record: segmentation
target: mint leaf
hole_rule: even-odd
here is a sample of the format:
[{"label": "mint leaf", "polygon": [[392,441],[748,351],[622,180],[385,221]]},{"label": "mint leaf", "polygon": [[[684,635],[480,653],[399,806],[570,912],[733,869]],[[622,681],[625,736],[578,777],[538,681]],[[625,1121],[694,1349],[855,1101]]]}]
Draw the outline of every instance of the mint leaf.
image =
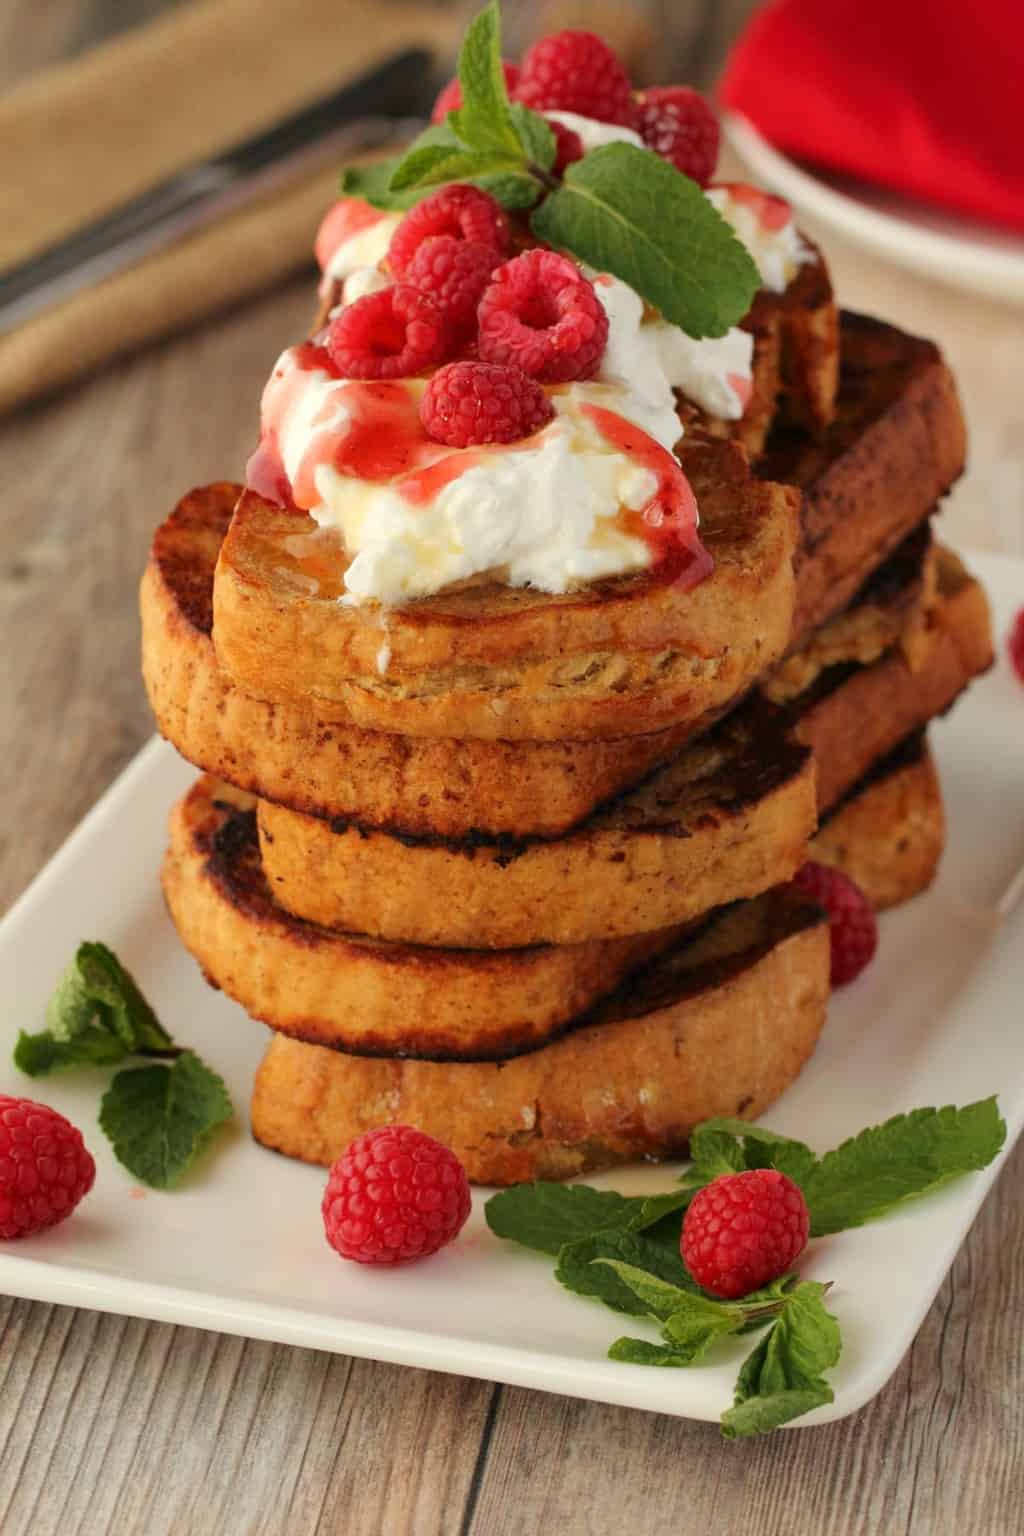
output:
[{"label": "mint leaf", "polygon": [[510,1187],[493,1196],[486,1203],[485,1214],[489,1227],[497,1235],[557,1257],[564,1245],[602,1230],[624,1225],[642,1202],[611,1191],[600,1191],[586,1185],[567,1185],[544,1181]]},{"label": "mint leaf", "polygon": [[522,160],[522,147],[510,115],[501,57],[501,17],[497,0],[492,1],[472,22],[465,34],[458,61],[458,73],[462,94],[462,105],[458,110],[449,114],[448,120],[461,141],[470,148],[504,151]]},{"label": "mint leaf", "polygon": [[693,1301],[698,1307],[706,1302],[702,1296],[697,1296],[647,1270],[630,1263],[609,1257],[599,1257],[591,1262],[611,1268],[643,1305],[649,1315],[662,1320],[668,1319],[689,1301]]},{"label": "mint leaf", "polygon": [[47,1031],[34,1034],[20,1032],[15,1047],[13,1057],[15,1064],[22,1072],[31,1077],[44,1076],[53,1071],[78,1066],[98,1066],[113,1065],[123,1061],[128,1053],[120,1039],[103,1026],[87,1026],[68,1041],[57,1040]]},{"label": "mint leaf", "polygon": [[577,1294],[596,1298],[615,1310],[637,1316],[647,1316],[650,1310],[610,1265],[594,1262],[600,1259],[613,1259],[634,1267],[681,1290],[699,1292],[682,1261],[677,1236],[673,1246],[653,1241],[645,1234],[620,1229],[599,1232],[565,1245],[561,1251],[556,1269],[556,1279],[564,1286]]},{"label": "mint leaf", "polygon": [[720,1173],[772,1166],[802,1186],[819,1161],[811,1149],[802,1142],[783,1136],[766,1128],[740,1120],[722,1117],[704,1122],[696,1128],[690,1139],[690,1148],[696,1172],[708,1179]]},{"label": "mint leaf", "polygon": [[660,157],[631,145],[615,143],[594,150],[567,168],[562,186],[550,194],[531,217],[534,234],[556,247],[564,248],[599,271],[609,271],[635,289],[667,319],[694,337],[722,336],[746,314],[761,282],[757,268],[747,251],[696,184]]},{"label": "mint leaf", "polygon": [[595,1262],[610,1267],[644,1307],[647,1314],[662,1322],[662,1335],[674,1356],[670,1363],[656,1358],[652,1363],[681,1365],[694,1364],[703,1357],[716,1339],[762,1326],[786,1308],[794,1276],[785,1276],[766,1289],[733,1302],[728,1302],[673,1285],[631,1264],[606,1258]]},{"label": "mint leaf", "polygon": [[390,211],[404,211],[414,205],[426,193],[413,190],[398,192],[391,191],[391,181],[404,156],[398,156],[347,167],[342,172],[340,185],[343,195],[362,198],[373,206]]},{"label": "mint leaf", "polygon": [[161,1190],[177,1182],[215,1129],[232,1117],[232,1105],[223,1081],[191,1051],[184,1051],[171,1066],[158,1065],[119,1072],[101,1101],[100,1126],[111,1142],[116,1156],[138,1179]]},{"label": "mint leaf", "polygon": [[394,171],[390,185],[390,192],[400,192],[416,187],[433,188],[453,181],[479,183],[484,177],[514,175],[523,168],[521,159],[491,150],[480,151],[439,145],[424,145],[407,154]]},{"label": "mint leaf", "polygon": [[523,151],[530,162],[546,172],[553,166],[557,153],[557,143],[553,131],[544,117],[518,102],[513,102],[509,108],[510,118]]},{"label": "mint leaf", "polygon": [[688,1189],[677,1188],[660,1195],[642,1198],[639,1208],[628,1219],[626,1223],[630,1231],[647,1231],[650,1236],[650,1229],[658,1226],[669,1217],[680,1215],[680,1220],[673,1223],[677,1245],[681,1226],[681,1214],[689,1204],[695,1191]]},{"label": "mint leaf", "polygon": [[127,1052],[141,1050],[172,1054],[174,1050],[173,1043],[130,974],[105,944],[87,942],[80,945],[73,960],[58,984],[47,1008],[47,1030],[55,1041],[68,1043],[84,1031],[102,1027],[118,1038]]},{"label": "mint leaf", "polygon": [[693,1356],[685,1350],[675,1349],[670,1346],[627,1336],[615,1340],[608,1350],[608,1357],[617,1361],[659,1367],[688,1367],[694,1363]]},{"label": "mint leaf", "polygon": [[838,1362],[841,1346],[838,1324],[822,1303],[826,1287],[814,1282],[801,1282],[787,1295],[785,1307],[768,1334],[756,1347],[742,1367],[736,1384],[734,1406],[722,1415],[722,1432],[728,1439],[766,1432],[834,1399],[834,1393],[822,1375]]},{"label": "mint leaf", "polygon": [[965,1173],[985,1168],[1000,1152],[1007,1132],[994,1096],[964,1107],[924,1108],[893,1117],[882,1125],[865,1130],[825,1156],[802,1184],[810,1212],[812,1236],[822,1236],[862,1224]]}]

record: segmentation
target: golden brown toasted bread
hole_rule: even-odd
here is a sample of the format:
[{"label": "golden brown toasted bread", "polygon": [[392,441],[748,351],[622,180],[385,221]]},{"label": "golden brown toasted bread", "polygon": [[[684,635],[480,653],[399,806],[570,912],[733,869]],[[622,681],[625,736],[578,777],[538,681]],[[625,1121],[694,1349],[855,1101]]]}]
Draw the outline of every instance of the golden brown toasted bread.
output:
[{"label": "golden brown toasted bread", "polygon": [[204,776],[173,810],[162,880],[169,911],[181,938],[210,980],[257,1018],[297,1038],[361,1052],[481,1058],[496,1057],[543,1043],[644,961],[675,941],[682,929],[574,946],[540,946],[505,951],[445,950],[393,944],[326,930],[292,917],[274,904],[260,865],[252,800]]},{"label": "golden brown toasted bread", "polygon": [[214,643],[218,661],[240,687],[256,697],[311,706],[323,718],[414,736],[560,740],[628,736],[697,719],[737,698],[781,655],[788,641],[794,599],[792,570],[798,499],[793,490],[756,480],[736,453],[722,477],[723,454],[715,453],[715,477],[700,486],[701,536],[715,563],[711,574],[689,591],[650,572],[602,582],[559,596],[490,581],[416,600],[384,614],[378,604],[340,606],[346,558],[339,535],[320,531],[306,515],[280,509],[247,491],[240,499],[221,549],[214,584]]},{"label": "golden brown toasted bread", "polygon": [[778,426],[757,466],[759,475],[802,488],[801,535],[797,556],[797,603],[789,649],[795,652],[826,619],[845,608],[866,579],[928,514],[962,472],[966,450],[965,427],[953,378],[935,344],[910,336],[880,321],[844,311],[841,317],[840,383],[835,421],[815,436],[797,427]]},{"label": "golden brown toasted bread", "polygon": [[948,709],[972,679],[990,667],[993,653],[989,610],[984,591],[950,551],[938,546],[937,599],[911,657],[899,646],[870,667],[843,664],[825,669],[807,691],[786,704],[797,739],[813,749],[817,766],[819,814],[826,812],[880,759],[888,754],[908,735]]},{"label": "golden brown toasted bread", "polygon": [[788,739],[782,720],[744,707],[711,733],[683,749],[640,788],[620,797],[559,840],[418,840],[308,816],[262,801],[257,809],[263,867],[276,903],[317,924],[426,945],[504,947],[541,943],[573,944],[690,922],[721,903],[755,895],[790,878],[801,864],[816,823],[814,772],[809,753]]},{"label": "golden brown toasted bread", "polygon": [[502,1062],[443,1063],[359,1058],[275,1036],[257,1075],[252,1104],[252,1134],[266,1146],[307,1161],[328,1164],[362,1131],[387,1123],[411,1123],[451,1145],[475,1183],[507,1184],[537,1178],[563,1178],[620,1162],[685,1154],[688,1133],[699,1121],[720,1114],[755,1119],[793,1081],[812,1052],[825,1019],[829,988],[829,934],[821,912],[784,888],[728,909],[693,938],[668,952],[564,1037],[536,1051]]},{"label": "golden brown toasted bread", "polygon": [[859,886],[877,911],[903,903],[926,889],[935,877],[945,844],[945,815],[937,770],[922,733],[915,733],[878,764],[827,814],[810,848],[811,858],[842,870]]}]

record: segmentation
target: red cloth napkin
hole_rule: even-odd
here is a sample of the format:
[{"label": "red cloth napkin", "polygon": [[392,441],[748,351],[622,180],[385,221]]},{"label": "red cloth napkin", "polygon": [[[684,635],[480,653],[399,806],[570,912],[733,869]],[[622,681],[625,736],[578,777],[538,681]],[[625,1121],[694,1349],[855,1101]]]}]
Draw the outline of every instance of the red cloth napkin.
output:
[{"label": "red cloth napkin", "polygon": [[724,105],[747,116],[770,142],[784,151],[829,168],[893,188],[989,222],[1024,231],[1024,0],[774,0],[756,13],[732,53],[718,92]]}]

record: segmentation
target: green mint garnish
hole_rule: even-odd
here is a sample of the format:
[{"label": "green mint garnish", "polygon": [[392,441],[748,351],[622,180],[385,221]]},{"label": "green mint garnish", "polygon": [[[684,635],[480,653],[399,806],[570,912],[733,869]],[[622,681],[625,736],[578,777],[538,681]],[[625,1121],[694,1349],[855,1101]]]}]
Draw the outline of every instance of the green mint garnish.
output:
[{"label": "green mint garnish", "polygon": [[530,227],[545,242],[567,250],[598,271],[607,271],[624,281],[672,322],[694,337],[721,336],[747,313],[760,284],[759,272],[748,252],[696,183],[657,155],[629,144],[611,143],[593,151],[568,167],[562,184],[534,211]]},{"label": "green mint garnish", "polygon": [[742,1366],[735,1389],[734,1406],[722,1415],[722,1433],[729,1439],[765,1433],[833,1400],[834,1394],[823,1375],[837,1363],[841,1352],[840,1330],[836,1319],[824,1308],[825,1285],[803,1281],[787,1296],[782,1313]]},{"label": "green mint garnish", "polygon": [[215,1128],[231,1116],[232,1109],[224,1084],[195,1054],[176,1045],[141,992],[134,979],[108,947],[100,943],[83,943],[59,982],[47,1008],[47,1029],[35,1034],[20,1033],[13,1053],[16,1066],[31,1078],[74,1067],[111,1067],[133,1057],[163,1058],[160,1063],[144,1069],[121,1071],[113,1080],[101,1105],[100,1123],[120,1161],[138,1178],[161,1189],[176,1181]]},{"label": "green mint garnish", "polygon": [[555,1277],[567,1289],[624,1313],[658,1324],[661,1343],[624,1336],[611,1345],[609,1358],[636,1364],[682,1368],[697,1364],[721,1337],[770,1328],[740,1370],[733,1407],[722,1416],[723,1435],[734,1437],[763,1433],[833,1399],[824,1375],[840,1357],[839,1327],[822,1302],[828,1287],[789,1275],[735,1301],[722,1301],[700,1290],[679,1254],[682,1213],[699,1190],[717,1176],[769,1167],[785,1172],[803,1191],[810,1212],[812,1236],[822,1236],[864,1223],[936,1188],[955,1177],[988,1166],[1002,1148],[1006,1132],[994,1097],[961,1108],[919,1109],[865,1131],[819,1159],[806,1144],[756,1125],[727,1118],[706,1121],[691,1133],[692,1166],[672,1191],[646,1197],[540,1181],[493,1195],[484,1211],[494,1233],[557,1258]]},{"label": "green mint garnish", "polygon": [[100,1124],[120,1162],[142,1182],[161,1190],[177,1182],[208,1140],[213,1131],[232,1117],[233,1109],[225,1085],[193,1052],[184,1051],[171,1066],[160,1065],[118,1072],[103,1098],[100,1113]]},{"label": "green mint garnish", "polygon": [[438,187],[458,180],[485,189],[508,209],[533,210],[529,220],[535,236],[591,266],[621,278],[669,320],[694,337],[721,336],[747,313],[760,281],[756,263],[696,183],[654,153],[621,143],[602,146],[568,167],[562,179],[552,174],[557,149],[554,136],[543,116],[509,100],[501,64],[501,21],[495,0],[468,27],[458,62],[463,105],[439,125],[431,125],[398,159],[345,170],[341,189],[388,210],[404,209]]}]

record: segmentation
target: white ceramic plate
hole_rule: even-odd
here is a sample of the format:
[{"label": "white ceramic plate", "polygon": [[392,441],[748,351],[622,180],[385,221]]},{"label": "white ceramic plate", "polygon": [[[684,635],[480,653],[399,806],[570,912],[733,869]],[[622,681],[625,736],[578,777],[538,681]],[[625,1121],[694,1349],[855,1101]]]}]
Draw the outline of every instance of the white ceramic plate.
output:
[{"label": "white ceramic plate", "polygon": [[[98,1164],[97,1187],[73,1219],[48,1234],[6,1246],[0,1256],[0,1292],[293,1343],[698,1418],[715,1419],[728,1404],[742,1346],[722,1350],[714,1367],[669,1371],[609,1362],[604,1351],[622,1329],[614,1314],[560,1290],[547,1260],[492,1238],[482,1216],[483,1194],[458,1242],[425,1264],[383,1273],[338,1261],[323,1240],[318,1209],[324,1174],[267,1152],[248,1140],[244,1124],[248,1088],[266,1033],[202,981],[165,915],[157,882],[167,808],[193,776],[167,746],[153,742],[96,807],[0,927],[0,1090],[45,1098],[83,1127]],[[1014,901],[1024,863],[1024,690],[1002,661],[933,732],[948,802],[951,835],[941,878],[929,895],[884,918],[880,957],[862,979],[836,1000],[817,1056],[765,1121],[824,1150],[868,1124],[917,1105],[967,1102],[998,1090],[1013,1141],[1024,1118],[1024,1067],[1020,1054],[1021,998],[1024,993],[1024,900]],[[124,958],[177,1038],[198,1048],[229,1082],[242,1126],[220,1142],[177,1194],[142,1192],[115,1161],[95,1123],[102,1073],[31,1083],[10,1065],[17,1027],[40,1028],[48,995],[77,943],[102,938]],[[801,1268],[836,1284],[831,1299],[841,1320],[846,1348],[835,1376],[836,1402],[802,1423],[849,1415],[880,1389],[907,1349],[997,1171],[966,1178],[874,1230],[855,1231],[814,1245]],[[1024,595],[1024,563],[987,556],[973,562],[994,599],[999,635]],[[607,1174],[597,1182],[629,1192],[667,1189],[678,1169],[644,1167]]]},{"label": "white ceramic plate", "polygon": [[760,182],[785,197],[800,213],[818,218],[824,225],[910,270],[969,291],[1012,302],[1024,302],[1024,238],[937,209],[933,210],[891,191],[827,178],[824,172],[813,173],[772,146],[746,117],[736,114],[724,114],[723,123],[728,141]]}]

